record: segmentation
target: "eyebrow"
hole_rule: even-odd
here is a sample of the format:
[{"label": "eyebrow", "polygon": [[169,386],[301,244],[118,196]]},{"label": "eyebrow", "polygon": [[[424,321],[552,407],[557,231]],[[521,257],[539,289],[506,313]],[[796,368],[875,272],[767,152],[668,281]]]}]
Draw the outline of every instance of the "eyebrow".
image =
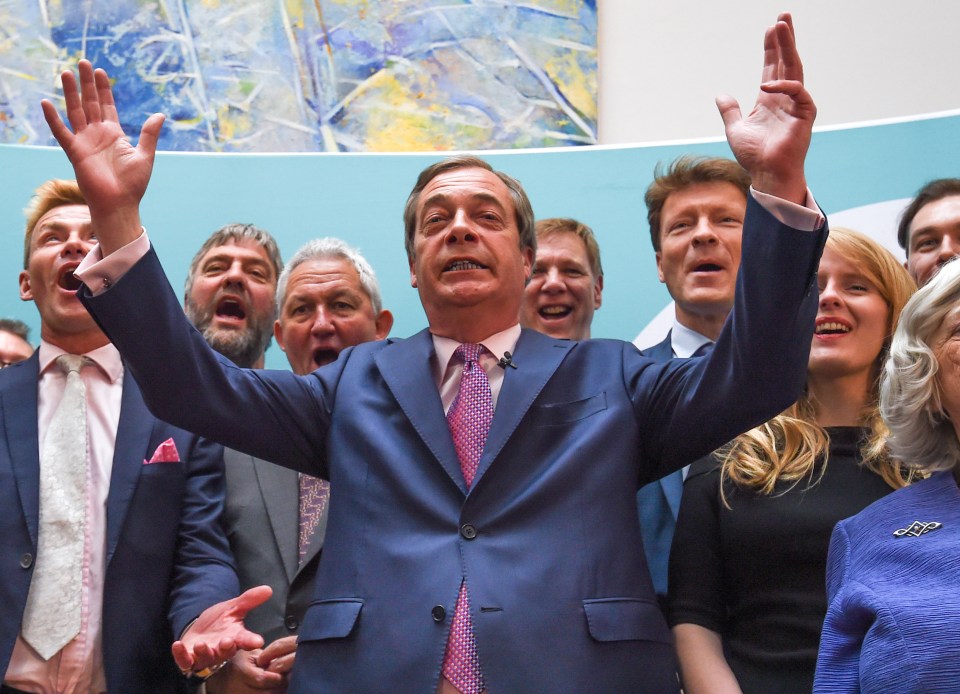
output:
[{"label": "eyebrow", "polygon": [[[449,194],[443,193],[435,193],[425,199],[422,204],[422,209],[425,210],[429,207],[435,205],[444,205],[449,204],[452,198]],[[480,202],[493,204],[506,213],[506,209],[497,196],[491,193],[483,192],[475,192],[470,195]]]}]

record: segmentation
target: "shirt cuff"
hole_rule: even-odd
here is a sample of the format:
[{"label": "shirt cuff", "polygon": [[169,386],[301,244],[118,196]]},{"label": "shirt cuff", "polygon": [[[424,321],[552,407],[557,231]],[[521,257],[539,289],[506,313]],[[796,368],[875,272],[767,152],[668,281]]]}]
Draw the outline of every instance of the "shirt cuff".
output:
[{"label": "shirt cuff", "polygon": [[104,257],[98,243],[88,254],[74,272],[74,276],[86,285],[94,296],[101,294],[114,284],[142,258],[147,254],[150,248],[150,243],[144,228],[139,237],[116,251]]},{"label": "shirt cuff", "polygon": [[811,191],[807,188],[805,201],[802,206],[763,192],[757,191],[751,186],[750,191],[755,201],[763,207],[779,221],[787,226],[804,231],[814,231],[821,228],[825,224],[825,219],[813,197]]}]

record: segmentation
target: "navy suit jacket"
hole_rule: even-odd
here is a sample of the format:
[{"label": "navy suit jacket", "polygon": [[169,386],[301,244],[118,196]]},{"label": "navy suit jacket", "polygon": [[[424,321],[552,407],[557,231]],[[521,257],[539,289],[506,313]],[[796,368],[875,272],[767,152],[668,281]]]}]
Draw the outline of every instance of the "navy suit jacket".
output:
[{"label": "navy suit jacket", "polygon": [[[655,590],[662,605],[667,593],[669,555],[677,520],[683,488],[683,480],[682,471],[677,470],[656,481],[645,485],[637,492],[637,501],[645,554]],[[664,363],[673,358],[671,336],[669,332],[667,336],[661,343],[642,351],[644,355],[659,363]]]},{"label": "navy suit jacket", "polygon": [[[209,605],[237,595],[238,586],[229,548],[219,523],[224,493],[222,448],[159,420],[151,415],[131,374],[126,369],[107,505],[106,569],[102,617],[103,659],[109,692],[170,693],[184,684],[169,651],[174,638]],[[39,451],[37,422],[39,357],[37,353],[30,359],[0,371],[0,559],[5,567],[0,574],[0,667],[5,672],[20,630],[36,555],[39,511]],[[183,462],[144,464],[161,443],[172,437]]]},{"label": "navy suit jacket", "polygon": [[[613,340],[562,341],[524,330],[505,375],[492,425],[473,485],[467,490],[432,372],[433,343],[427,330],[407,339],[362,344],[344,351],[338,360],[308,376],[238,368],[212,351],[187,321],[152,251],[109,289],[94,298],[80,290],[88,307],[130,362],[156,414],[250,454],[329,479],[333,488],[324,551],[313,599],[301,628],[290,692],[431,692],[436,688],[459,586],[465,578],[481,665],[490,691],[677,692],[671,635],[657,605],[642,549],[635,491],[775,414],[795,400],[803,385],[817,298],[815,273],[826,230],[811,234],[784,227],[753,202],[748,215],[736,308],[710,357],[656,364],[630,344]],[[179,393],[193,387],[193,406],[184,408]]]},{"label": "navy suit jacket", "polygon": [[264,583],[273,587],[273,594],[267,602],[249,613],[244,620],[246,627],[264,636],[267,643],[297,632],[310,600],[326,528],[326,515],[322,517],[311,539],[304,562],[299,562],[299,476],[297,472],[228,448],[225,453],[227,492],[224,516],[224,524],[237,565],[241,591]]}]

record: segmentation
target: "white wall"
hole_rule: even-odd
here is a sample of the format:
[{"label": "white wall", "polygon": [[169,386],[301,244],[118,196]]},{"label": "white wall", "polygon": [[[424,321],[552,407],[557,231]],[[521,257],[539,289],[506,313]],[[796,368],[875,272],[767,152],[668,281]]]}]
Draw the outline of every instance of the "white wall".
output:
[{"label": "white wall", "polygon": [[960,42],[957,38],[960,4],[954,0],[796,0],[788,7],[760,0],[735,0],[731,2],[667,0],[599,0],[599,138],[603,144],[642,142],[722,136],[722,124],[712,102],[717,93],[727,92],[739,99],[744,110],[753,105],[762,65],[762,33],[782,9],[792,11],[808,87],[818,105],[818,127],[960,108],[957,69],[960,65]]}]

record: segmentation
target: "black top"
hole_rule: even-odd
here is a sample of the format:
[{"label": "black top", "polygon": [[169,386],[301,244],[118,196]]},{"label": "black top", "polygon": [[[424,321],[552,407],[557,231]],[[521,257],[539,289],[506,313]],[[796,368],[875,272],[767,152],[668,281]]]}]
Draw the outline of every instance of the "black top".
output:
[{"label": "black top", "polygon": [[693,623],[721,634],[726,658],[744,693],[811,692],[820,633],[826,610],[825,579],[828,547],[834,525],[893,491],[878,475],[860,467],[859,444],[866,431],[855,427],[827,428],[830,439],[829,460],[824,476],[810,489],[805,479],[780,496],[789,484],[779,484],[772,495],[762,495],[725,482],[729,510],[724,506],[719,493],[720,468],[716,461],[702,460],[693,466],[686,480],[669,565],[670,624]]}]

